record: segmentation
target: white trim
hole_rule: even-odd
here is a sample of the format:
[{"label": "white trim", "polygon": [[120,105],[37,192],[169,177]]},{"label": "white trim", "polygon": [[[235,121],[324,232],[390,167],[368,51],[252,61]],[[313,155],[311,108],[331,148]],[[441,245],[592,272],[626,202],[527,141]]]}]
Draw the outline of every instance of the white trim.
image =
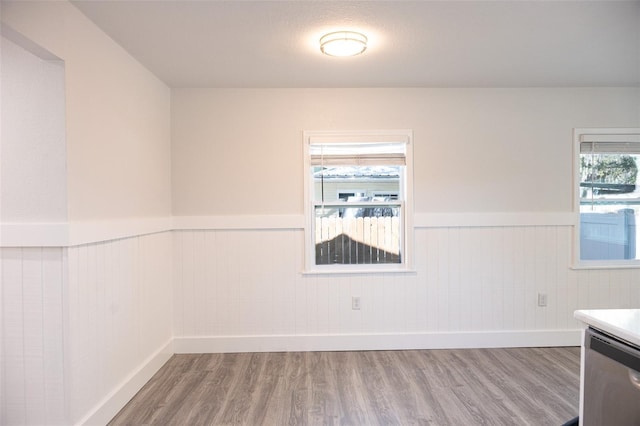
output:
[{"label": "white trim", "polygon": [[[402,266],[398,267],[393,264],[379,264],[380,268],[376,268],[368,267],[368,265],[362,265],[362,268],[355,268],[347,267],[350,265],[321,265],[329,268],[325,268],[317,267],[317,269],[301,271],[301,274],[306,276],[321,275],[338,275],[361,274],[382,274],[382,273],[391,275],[394,274],[417,274],[417,269],[408,269]],[[348,266],[345,268],[340,268],[340,266]]]},{"label": "white trim", "polygon": [[142,218],[132,218],[92,221],[72,222],[69,225],[69,245],[73,246],[112,240],[161,232],[165,232],[172,229],[172,221],[170,217],[144,217]]},{"label": "white trim", "polygon": [[[0,247],[65,247],[139,236],[147,234],[177,230],[248,230],[281,229],[304,230],[305,216],[300,214],[286,215],[184,216],[118,219],[95,221],[48,223],[0,223]],[[550,212],[546,213],[532,212],[502,213],[498,212],[471,212],[467,213],[420,213],[414,215],[414,228],[461,227],[503,227],[526,226],[575,226],[576,216],[573,212]]]},{"label": "white trim", "polygon": [[126,238],[172,230],[172,217],[145,217],[92,221],[49,223],[0,223],[0,247],[67,247]]},{"label": "white trim", "polygon": [[174,353],[173,346],[173,338],[169,341],[148,358],[118,386],[90,410],[76,425],[106,425],[111,420],[171,357]]},{"label": "white trim", "polygon": [[0,247],[64,247],[69,245],[69,224],[66,222],[58,223],[0,223]]},{"label": "white trim", "polygon": [[232,230],[253,229],[304,229],[304,215],[229,215],[227,216],[177,216],[173,217],[173,230],[215,229],[228,229]]},{"label": "white trim", "polygon": [[416,228],[449,227],[504,227],[527,226],[574,226],[576,223],[576,216],[571,212],[471,212],[467,213],[423,213],[414,215],[414,223]]},{"label": "white trim", "polygon": [[634,259],[629,260],[608,260],[610,261],[602,260],[584,260],[570,266],[571,270],[600,270],[623,269],[640,269],[640,260]]},{"label": "white trim", "polygon": [[295,351],[332,351],[379,350],[440,349],[476,348],[580,346],[580,329],[564,330],[486,331],[480,332],[423,333],[371,334],[286,335],[179,337],[174,338],[174,350],[176,354],[188,353],[272,352]]},{"label": "white trim", "polygon": [[572,173],[573,178],[571,187],[572,201],[574,219],[576,224],[573,231],[573,243],[571,248],[572,260],[572,266],[575,267],[580,264],[580,228],[579,224],[580,220],[580,204],[578,188],[581,177],[580,174],[580,139],[582,134],[588,130],[586,129],[574,128],[573,133],[572,167],[573,168]]}]

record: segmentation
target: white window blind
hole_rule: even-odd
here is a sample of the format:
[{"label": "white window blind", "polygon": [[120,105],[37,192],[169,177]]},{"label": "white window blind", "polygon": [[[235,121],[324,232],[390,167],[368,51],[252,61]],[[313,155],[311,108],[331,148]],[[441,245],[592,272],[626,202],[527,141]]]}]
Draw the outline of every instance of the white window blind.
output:
[{"label": "white window blind", "polygon": [[580,154],[588,154],[590,153],[599,154],[613,153],[618,154],[640,154],[640,142],[580,142]]},{"label": "white window blind", "polygon": [[313,143],[310,145],[311,165],[316,166],[368,165],[406,165],[406,143],[400,143]]}]

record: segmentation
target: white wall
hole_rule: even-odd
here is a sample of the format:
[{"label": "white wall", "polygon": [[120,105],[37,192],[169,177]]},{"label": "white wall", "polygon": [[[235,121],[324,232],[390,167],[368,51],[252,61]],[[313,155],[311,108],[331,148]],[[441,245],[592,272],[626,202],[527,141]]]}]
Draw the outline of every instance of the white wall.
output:
[{"label": "white wall", "polygon": [[[13,186],[2,185],[2,202],[8,202],[1,225],[0,273],[3,290],[0,294],[0,313],[2,340],[0,391],[0,424],[105,424],[171,355],[172,236],[169,232],[171,220],[170,90],[67,1],[1,2],[2,32],[29,49],[59,58],[64,67],[25,56],[19,47],[3,44],[2,150],[3,162],[11,162],[1,177]],[[54,172],[38,168],[51,157],[37,131],[23,132],[23,128],[65,129],[66,154],[61,140],[65,170],[54,160],[55,180],[43,183]],[[13,145],[4,146],[5,120],[16,120],[7,128]],[[46,112],[50,104],[63,105],[62,114]],[[33,98],[45,93],[45,105],[34,105]],[[32,183],[23,179],[33,170],[38,180]],[[5,98],[5,88],[23,89]],[[34,108],[37,118],[22,106]]]},{"label": "white wall", "polygon": [[67,218],[67,195],[64,102],[64,64],[60,61],[42,59],[2,36],[0,53],[2,106],[1,123],[0,181],[2,198],[0,214],[3,222],[64,222]]},{"label": "white wall", "polygon": [[303,213],[302,158],[302,130],[414,129],[415,212],[545,212],[572,211],[572,128],[577,127],[632,127],[638,124],[640,90],[636,88],[576,89],[173,89],[172,97],[173,215],[298,214]]},{"label": "white wall", "polygon": [[[174,322],[177,351],[321,349],[577,344],[578,326],[572,316],[575,309],[605,307],[640,307],[637,270],[602,271],[570,269],[573,222],[572,203],[573,127],[637,127],[640,90],[635,88],[512,89],[173,89],[172,96],[173,209],[183,232],[175,232]],[[396,129],[414,129],[415,274],[314,276],[302,274],[304,250],[302,224],[303,201],[302,130]],[[548,294],[548,307],[537,307],[537,293]],[[351,296],[361,296],[362,310],[351,310]]]},{"label": "white wall", "polygon": [[88,221],[118,218],[168,216],[171,211],[170,178],[170,93],[168,88],[98,28],[71,4],[65,1],[36,1],[32,2],[2,1],[2,23],[62,59],[65,65],[65,77],[68,207],[69,221]]}]

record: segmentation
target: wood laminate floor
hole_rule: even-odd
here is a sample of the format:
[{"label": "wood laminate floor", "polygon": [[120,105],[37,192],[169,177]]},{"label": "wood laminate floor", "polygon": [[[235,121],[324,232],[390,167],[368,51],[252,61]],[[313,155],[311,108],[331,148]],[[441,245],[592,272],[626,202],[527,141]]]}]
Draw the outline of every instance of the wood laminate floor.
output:
[{"label": "wood laminate floor", "polygon": [[495,425],[560,425],[578,414],[580,348],[529,348],[340,352],[258,353],[174,355],[113,420],[110,425]]}]

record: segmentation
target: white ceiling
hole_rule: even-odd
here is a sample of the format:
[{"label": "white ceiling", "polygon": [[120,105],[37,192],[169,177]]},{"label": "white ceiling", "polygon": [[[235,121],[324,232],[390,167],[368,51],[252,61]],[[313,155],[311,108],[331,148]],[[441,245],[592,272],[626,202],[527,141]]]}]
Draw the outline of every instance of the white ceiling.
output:
[{"label": "white ceiling", "polygon": [[[75,0],[73,4],[156,75],[172,87],[425,87],[640,86],[640,1],[376,1],[295,1]],[[357,29],[370,37],[369,49],[362,55],[351,58],[324,57],[319,51],[318,40],[322,34],[337,29]]]}]

